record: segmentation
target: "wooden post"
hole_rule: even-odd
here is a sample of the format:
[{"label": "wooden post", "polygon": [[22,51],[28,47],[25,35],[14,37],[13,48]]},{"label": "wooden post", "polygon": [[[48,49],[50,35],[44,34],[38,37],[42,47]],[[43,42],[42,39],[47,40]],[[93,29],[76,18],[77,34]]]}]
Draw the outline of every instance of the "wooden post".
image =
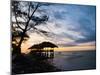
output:
[{"label": "wooden post", "polygon": [[48,49],[47,51],[47,58],[48,56]]},{"label": "wooden post", "polygon": [[50,58],[54,58],[54,50],[52,50],[54,49],[50,50]]}]

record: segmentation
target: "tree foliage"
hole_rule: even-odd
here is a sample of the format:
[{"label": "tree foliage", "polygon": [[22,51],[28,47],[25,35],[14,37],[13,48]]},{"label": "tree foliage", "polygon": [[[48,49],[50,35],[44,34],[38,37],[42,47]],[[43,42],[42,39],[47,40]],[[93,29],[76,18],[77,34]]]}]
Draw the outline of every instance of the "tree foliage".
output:
[{"label": "tree foliage", "polygon": [[32,2],[16,1],[12,1],[12,7],[11,5],[12,13],[12,41],[16,41],[16,40],[18,36],[20,40],[15,43],[17,43],[16,46],[17,53],[21,53],[21,45],[23,42],[26,36],[28,39],[29,37],[27,34],[28,31],[34,30],[44,34],[49,33],[41,29],[36,28],[36,26],[43,24],[45,24],[48,20],[49,16],[48,18],[48,14],[42,14],[39,12],[39,8],[44,5],[44,6],[48,6],[48,4],[45,5],[45,4],[38,3]]}]

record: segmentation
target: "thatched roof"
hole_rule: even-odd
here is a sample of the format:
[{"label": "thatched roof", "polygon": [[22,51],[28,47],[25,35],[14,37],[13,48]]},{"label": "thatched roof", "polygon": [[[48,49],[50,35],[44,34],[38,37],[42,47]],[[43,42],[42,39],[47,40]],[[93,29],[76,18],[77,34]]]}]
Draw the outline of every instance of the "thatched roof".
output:
[{"label": "thatched roof", "polygon": [[50,42],[43,42],[39,44],[36,44],[28,48],[29,49],[41,49],[47,47],[52,47],[50,48],[58,47],[58,46]]}]

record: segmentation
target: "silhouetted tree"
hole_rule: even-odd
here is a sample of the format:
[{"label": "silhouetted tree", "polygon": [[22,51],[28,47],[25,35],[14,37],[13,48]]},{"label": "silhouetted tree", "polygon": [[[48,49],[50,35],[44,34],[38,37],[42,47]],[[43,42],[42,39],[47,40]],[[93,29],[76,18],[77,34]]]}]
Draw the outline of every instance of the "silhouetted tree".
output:
[{"label": "silhouetted tree", "polygon": [[21,44],[23,43],[25,36],[26,34],[27,36],[27,31],[35,30],[41,32],[42,33],[46,33],[48,32],[39,29],[34,26],[36,26],[47,22],[45,21],[48,21],[48,17],[47,14],[41,14],[39,17],[39,15],[34,15],[37,13],[38,14],[39,12],[39,7],[43,6],[41,5],[46,5],[46,6],[49,4],[44,4],[31,2],[17,1],[12,1],[12,6],[11,4],[12,12],[12,39],[14,42],[14,36],[16,39],[15,35],[15,34],[19,34],[17,35],[16,36],[20,37],[19,43],[18,41],[17,44],[16,51],[17,49],[16,53],[19,54],[21,53]]}]

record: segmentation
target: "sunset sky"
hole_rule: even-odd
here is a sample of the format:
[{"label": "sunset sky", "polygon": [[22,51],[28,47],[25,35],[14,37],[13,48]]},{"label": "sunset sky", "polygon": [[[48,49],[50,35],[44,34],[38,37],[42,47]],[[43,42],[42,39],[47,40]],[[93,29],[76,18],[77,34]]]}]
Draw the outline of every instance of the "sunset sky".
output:
[{"label": "sunset sky", "polygon": [[79,5],[65,4],[55,4],[49,3],[51,4],[47,6],[43,6],[39,7],[38,11],[40,12],[36,12],[34,15],[40,16],[42,14],[48,14],[49,18],[49,19],[46,24],[42,24],[36,27],[39,29],[45,30],[46,31],[51,33],[47,35],[49,36],[44,36],[42,33],[41,35],[35,32],[29,33],[30,38],[26,42],[22,44],[22,48],[23,52],[27,50],[27,48],[28,48],[34,44],[36,44],[40,43],[44,41],[48,41],[58,45],[59,47],[59,49],[55,49],[55,51],[58,50],[64,50],[68,51],[73,50],[95,50],[96,36],[96,7],[94,6]]}]

